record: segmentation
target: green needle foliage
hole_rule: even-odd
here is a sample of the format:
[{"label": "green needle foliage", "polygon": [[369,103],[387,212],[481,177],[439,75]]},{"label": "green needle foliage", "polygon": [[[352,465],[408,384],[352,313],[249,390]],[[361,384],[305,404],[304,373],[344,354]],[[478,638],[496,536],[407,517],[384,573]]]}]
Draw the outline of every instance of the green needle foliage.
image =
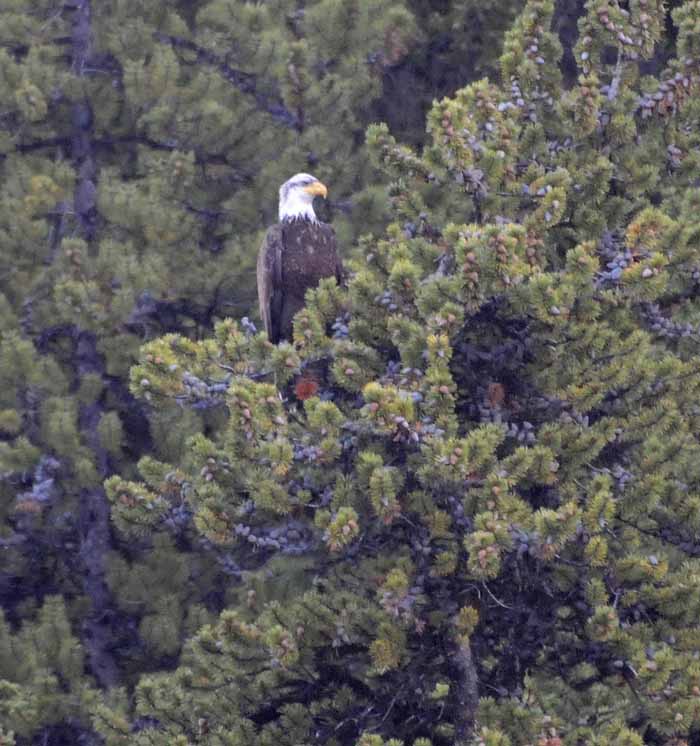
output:
[{"label": "green needle foliage", "polygon": [[[0,590],[0,601],[13,634],[36,623],[47,594],[65,598],[73,635],[80,639],[86,670],[103,689],[133,684],[141,673],[176,667],[183,640],[237,599],[231,582],[242,570],[227,554],[212,550],[186,523],[191,510],[186,500],[166,527],[174,534],[121,542],[111,529],[103,482],[111,473],[132,481],[143,458],[155,476],[162,462],[177,464],[187,456],[187,437],[219,428],[225,417],[221,409],[153,408],[129,393],[128,376],[142,343],[175,331],[188,340],[210,335],[216,319],[256,314],[254,263],[264,230],[277,219],[277,189],[297,171],[310,171],[329,184],[332,200],[323,213],[335,226],[347,254],[362,231],[381,231],[390,217],[381,173],[371,162],[364,138],[365,127],[390,108],[408,138],[421,140],[426,103],[493,65],[506,21],[522,0],[511,0],[496,25],[488,13],[477,13],[478,1],[415,3],[405,0],[283,0],[262,3],[245,0],[118,0],[3,0],[0,4]],[[64,708],[61,678],[23,721],[0,715],[0,744],[16,735],[19,743],[76,743],[87,736],[85,710]],[[480,41],[469,57],[460,58],[465,27]],[[277,503],[279,487],[265,480],[270,506]],[[177,491],[180,471],[165,472]],[[29,690],[12,702],[34,701]],[[440,50],[431,51],[436,34],[441,34]],[[10,677],[12,688],[30,685]],[[261,565],[256,553],[246,569]]]},{"label": "green needle foliage", "polygon": [[[493,70],[502,35],[522,3],[355,1],[73,2],[11,0],[0,7],[0,487],[0,744],[47,743],[386,746],[581,746],[693,746],[700,738],[700,483],[698,443],[700,236],[700,2],[675,2],[672,17],[658,0],[566,2],[529,1],[506,37],[498,77]],[[361,232],[347,288],[323,282],[296,319],[294,343],[273,347],[241,317],[255,304],[252,270],[262,230],[275,219],[277,185],[298,170],[310,170],[331,185],[333,219],[347,257]],[[475,71],[495,74],[465,88]]]},{"label": "green needle foliage", "polygon": [[185,508],[198,535],[241,568],[236,601],[189,640],[176,671],[142,677],[131,710],[125,693],[115,691],[95,713],[95,728],[112,744],[255,744],[553,746],[694,744],[700,732],[700,418],[699,296],[700,278],[700,1],[688,0],[673,12],[676,52],[658,78],[643,75],[665,32],[664,4],[651,0],[622,4],[589,1],[574,49],[579,79],[563,92],[552,0],[530,0],[506,38],[499,84],[481,80],[434,104],[428,116],[428,139],[422,151],[399,145],[384,125],[371,126],[366,139],[376,164],[391,179],[390,202],[394,219],[383,237],[365,237],[346,290],[329,280],[307,294],[307,307],[295,317],[294,342],[274,346],[234,319],[218,323],[213,337],[196,342],[174,333],[145,345],[130,378],[132,393],[158,411],[172,402],[220,413],[207,432],[193,435],[177,464],[144,458],[137,482],[114,476],[106,483],[114,524],[125,537],[140,537],[160,528]]},{"label": "green needle foliage", "polygon": [[26,623],[14,635],[4,617],[0,614],[0,727],[0,744],[9,746],[14,743],[13,736],[29,737],[41,726],[79,722],[83,717],[83,726],[87,725],[84,718],[89,706],[95,701],[96,692],[91,681],[84,675],[84,654],[77,638],[73,636],[63,599],[57,596],[46,596],[34,623]]}]

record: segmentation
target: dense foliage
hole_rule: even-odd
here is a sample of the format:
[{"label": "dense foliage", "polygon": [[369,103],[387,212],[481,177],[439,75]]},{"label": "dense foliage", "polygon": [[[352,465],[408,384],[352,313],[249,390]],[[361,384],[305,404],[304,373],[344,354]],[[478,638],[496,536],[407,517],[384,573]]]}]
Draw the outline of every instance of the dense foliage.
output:
[{"label": "dense foliage", "polygon": [[[102,480],[114,472],[130,478],[143,454],[177,462],[188,436],[209,426],[209,415],[173,407],[154,410],[135,400],[128,389],[128,372],[143,342],[173,330],[194,338],[210,333],[215,318],[248,314],[255,303],[253,270],[262,230],[275,219],[277,186],[296,170],[312,170],[332,184],[331,216],[346,248],[361,230],[382,228],[388,214],[382,186],[367,157],[363,132],[370,120],[392,113],[399,130],[419,139],[426,100],[457,85],[444,71],[467,77],[494,64],[503,29],[520,4],[512,1],[483,34],[473,55],[455,65],[465,27],[477,34],[476,19],[488,20],[474,1],[447,3],[309,2],[68,2],[12,0],[0,4],[0,269],[0,474],[0,602],[12,636],[29,634],[44,613],[62,630],[67,618],[83,646],[86,676],[80,686],[132,684],[141,672],[175,665],[184,639],[227,604],[228,568],[197,542],[185,547],[163,537],[144,543],[124,542],[112,533]],[[1,670],[9,684],[0,706],[0,726],[14,730],[20,742],[72,743],[90,730],[87,704],[62,705],[67,680],[61,669],[43,665]],[[15,652],[26,650],[24,643],[7,642]],[[428,49],[440,33],[440,49]]]},{"label": "dense foliage", "polygon": [[[0,56],[3,191],[0,203],[4,335],[1,342],[3,571],[0,592],[9,619],[0,626],[0,742],[150,744],[389,746],[695,745],[700,740],[700,418],[700,330],[700,1],[686,0],[669,13],[660,0],[589,0],[569,49],[572,18],[550,0],[530,0],[505,37],[499,72],[432,103],[424,139],[416,136],[415,113],[427,96],[456,81],[429,66],[453,68],[479,20],[497,32],[514,8],[492,14],[473,3],[307,3],[184,3],[28,4],[17,1],[3,16]],[[345,247],[356,241],[347,288],[324,281],[295,319],[294,342],[272,346],[246,318],[258,231],[273,218],[276,184],[302,167],[327,180],[336,196],[335,220]],[[372,124],[363,146],[359,134],[375,110],[399,120],[401,80],[416,81],[404,132]],[[486,43],[468,68],[488,72],[494,49]]]}]

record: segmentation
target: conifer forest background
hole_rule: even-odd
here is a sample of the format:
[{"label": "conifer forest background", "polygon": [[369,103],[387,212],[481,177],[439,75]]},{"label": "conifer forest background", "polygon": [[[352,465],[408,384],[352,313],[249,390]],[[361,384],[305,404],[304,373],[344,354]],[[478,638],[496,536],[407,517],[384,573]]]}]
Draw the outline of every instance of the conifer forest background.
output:
[{"label": "conifer forest background", "polygon": [[[0,744],[4,746],[700,746],[700,0],[0,0]],[[312,173],[330,188],[316,210],[336,228],[347,281],[323,280],[295,319],[293,340],[272,346],[259,330],[254,263],[265,229],[277,220],[277,187],[300,170]]]}]

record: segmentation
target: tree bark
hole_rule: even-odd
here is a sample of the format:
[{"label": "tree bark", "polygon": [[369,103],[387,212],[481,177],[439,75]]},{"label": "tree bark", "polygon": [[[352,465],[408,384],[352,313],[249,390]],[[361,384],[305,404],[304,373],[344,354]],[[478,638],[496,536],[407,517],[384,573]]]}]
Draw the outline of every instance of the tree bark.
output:
[{"label": "tree bark", "polygon": [[[105,559],[110,546],[110,506],[102,487],[81,489],[79,525],[80,529],[80,558],[84,567],[83,588],[91,603],[91,608],[83,623],[83,643],[87,651],[91,670],[101,687],[110,688],[119,682],[119,672],[115,657],[110,650],[112,638],[109,622],[112,617],[113,601],[105,580]],[[74,101],[72,109],[71,156],[77,176],[73,200],[80,235],[89,245],[95,238],[97,219],[96,201],[98,173],[93,151],[93,116],[88,99]],[[72,72],[79,78],[85,77],[92,50],[91,0],[79,0],[73,7],[74,14],[71,37],[72,57]],[[106,478],[109,473],[108,455],[100,443],[98,426],[104,410],[98,402],[80,406],[79,425],[82,436],[93,454],[100,479]],[[76,363],[78,382],[88,373],[104,376],[104,363],[98,352],[94,334],[75,329]]]},{"label": "tree bark", "polygon": [[455,718],[455,746],[465,746],[472,732],[478,704],[478,678],[476,669],[473,661],[469,639],[463,638],[458,641],[453,662],[459,674],[454,683],[456,717]]}]

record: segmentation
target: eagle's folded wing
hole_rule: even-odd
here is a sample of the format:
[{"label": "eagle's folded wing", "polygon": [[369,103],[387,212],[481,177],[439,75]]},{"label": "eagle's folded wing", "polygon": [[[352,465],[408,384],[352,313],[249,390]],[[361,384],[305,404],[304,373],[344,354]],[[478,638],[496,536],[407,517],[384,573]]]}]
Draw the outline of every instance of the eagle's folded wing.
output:
[{"label": "eagle's folded wing", "polygon": [[280,225],[274,225],[267,231],[259,252],[257,264],[257,277],[258,295],[261,318],[269,339],[273,343],[279,342],[280,336],[280,325],[283,302],[282,269],[282,231]]}]

